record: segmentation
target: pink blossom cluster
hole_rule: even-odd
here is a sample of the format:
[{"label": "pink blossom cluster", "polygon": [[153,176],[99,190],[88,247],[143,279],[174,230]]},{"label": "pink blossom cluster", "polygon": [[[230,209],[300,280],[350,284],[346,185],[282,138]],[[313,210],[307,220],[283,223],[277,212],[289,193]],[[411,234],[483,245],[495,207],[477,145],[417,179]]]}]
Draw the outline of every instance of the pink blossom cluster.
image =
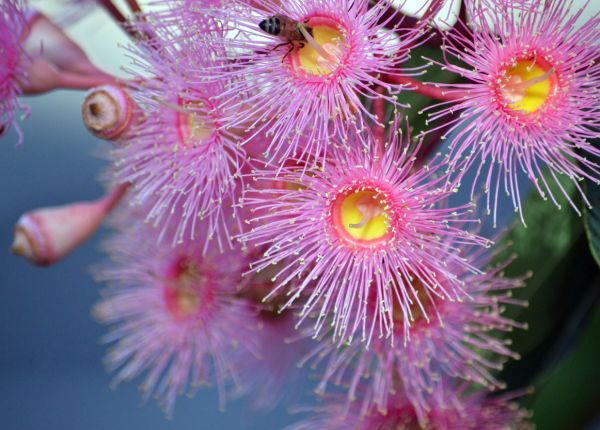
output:
[{"label": "pink blossom cluster", "polygon": [[[445,2],[434,0],[423,6],[420,19],[409,18],[385,0],[158,0],[147,7],[128,0],[132,15],[127,17],[110,1],[97,1],[131,35],[129,79],[115,79],[92,64],[83,51],[47,18],[16,0],[4,0],[0,7],[0,131],[17,125],[23,107],[17,96],[61,88],[88,89],[82,107],[82,119],[91,133],[111,143],[104,180],[112,191],[100,201],[37,210],[24,215],[17,225],[13,251],[38,264],[52,264],[90,236],[115,205],[120,206],[112,218],[114,235],[105,248],[110,258],[96,269],[98,279],[110,285],[93,314],[110,328],[103,341],[112,344],[105,360],[117,383],[141,376],[143,397],[155,396],[170,415],[178,397],[208,383],[217,385],[222,407],[228,397],[252,393],[254,407],[272,407],[298,379],[297,364],[315,367],[322,404],[305,410],[311,415],[292,429],[487,429],[528,428],[528,414],[514,403],[519,394],[491,395],[489,391],[507,388],[497,375],[506,361],[520,356],[510,349],[509,332],[527,327],[505,315],[506,308],[526,306],[511,293],[524,286],[528,277],[505,278],[495,242],[480,235],[478,225],[488,214],[495,221],[505,194],[524,224],[519,181],[527,178],[539,193],[557,202],[547,181],[571,180],[579,190],[582,179],[600,182],[599,150],[591,140],[600,137],[599,87],[600,16],[575,26],[583,11],[562,0],[463,0],[457,24],[442,32],[430,24]],[[417,67],[407,64],[421,45],[434,46],[443,55]],[[435,101],[418,112],[398,97],[414,91]],[[458,77],[451,82],[424,82],[420,76],[438,66]],[[424,118],[428,127],[416,134],[408,117]],[[472,198],[458,205],[454,203],[465,187]],[[44,39],[46,50],[36,50],[34,41]]]}]

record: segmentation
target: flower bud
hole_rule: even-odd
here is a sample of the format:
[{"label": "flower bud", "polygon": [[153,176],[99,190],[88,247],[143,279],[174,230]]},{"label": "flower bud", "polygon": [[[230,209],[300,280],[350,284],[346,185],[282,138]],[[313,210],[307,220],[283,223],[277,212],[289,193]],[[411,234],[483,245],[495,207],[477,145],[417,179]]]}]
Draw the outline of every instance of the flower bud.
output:
[{"label": "flower bud", "polygon": [[110,75],[106,74],[93,64],[81,47],[76,44],[62,29],[55,24],[43,14],[37,11],[33,11],[29,16],[27,33],[24,42],[24,48],[27,53],[34,58],[40,57],[44,59],[60,70],[70,72],[75,74],[93,76],[103,76],[110,80]]},{"label": "flower bud", "polygon": [[87,94],[82,105],[82,113],[83,121],[87,128],[93,135],[106,140],[114,140],[123,135],[136,120],[139,116],[139,109],[126,90],[119,86],[115,85],[105,85],[91,89]]},{"label": "flower bud", "polygon": [[20,34],[23,49],[25,53],[21,61],[24,72],[18,79],[19,88],[25,94],[32,95],[47,92],[58,88],[79,89],[88,89],[95,86],[114,82],[114,77],[102,71],[92,64],[83,50],[44,15],[31,8],[26,15],[26,22]]},{"label": "flower bud", "polygon": [[81,202],[55,207],[49,207],[37,209],[22,215],[15,226],[15,235],[11,250],[15,254],[22,256],[34,264],[42,266],[49,266],[64,257],[93,234],[107,215],[120,201],[124,195],[127,188],[127,185],[120,185],[112,191],[98,200],[91,202]]}]

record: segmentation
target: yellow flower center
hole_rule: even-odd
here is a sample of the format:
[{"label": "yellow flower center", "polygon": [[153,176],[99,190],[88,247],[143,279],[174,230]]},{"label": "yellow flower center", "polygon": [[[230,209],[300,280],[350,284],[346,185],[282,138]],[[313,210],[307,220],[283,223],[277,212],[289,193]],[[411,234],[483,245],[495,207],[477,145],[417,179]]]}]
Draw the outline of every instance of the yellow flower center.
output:
[{"label": "yellow flower center", "polygon": [[169,277],[165,292],[165,298],[167,307],[173,316],[180,317],[188,317],[195,314],[201,304],[201,294],[205,279],[199,272],[197,267],[187,260],[184,259],[177,263]]},{"label": "yellow flower center", "polygon": [[204,108],[205,104],[201,101],[188,102],[180,102],[181,108],[177,114],[177,123],[181,139],[181,143],[187,146],[198,146],[206,140],[211,137],[215,130],[215,125],[211,117],[200,112]]},{"label": "yellow flower center", "polygon": [[517,62],[517,64],[506,71],[506,79],[501,85],[501,93],[508,105],[511,109],[525,113],[534,113],[550,98],[553,92],[555,84],[554,68],[546,66],[532,59]]},{"label": "yellow flower center", "polygon": [[356,190],[340,197],[334,202],[333,211],[333,218],[336,229],[341,236],[347,240],[355,244],[364,244],[368,245],[385,241],[389,235],[388,207],[384,195],[374,190]]},{"label": "yellow flower center", "polygon": [[306,40],[301,48],[295,50],[291,56],[294,67],[299,68],[311,75],[327,75],[335,71],[341,62],[346,41],[344,36],[337,23],[329,18],[321,17],[312,17],[306,25],[312,29],[312,36],[309,34],[305,34]]},{"label": "yellow flower center", "polygon": [[178,288],[175,293],[176,295],[176,300],[177,308],[180,314],[186,316],[192,315],[197,309],[199,305],[200,301],[199,295],[192,290],[193,289]]}]

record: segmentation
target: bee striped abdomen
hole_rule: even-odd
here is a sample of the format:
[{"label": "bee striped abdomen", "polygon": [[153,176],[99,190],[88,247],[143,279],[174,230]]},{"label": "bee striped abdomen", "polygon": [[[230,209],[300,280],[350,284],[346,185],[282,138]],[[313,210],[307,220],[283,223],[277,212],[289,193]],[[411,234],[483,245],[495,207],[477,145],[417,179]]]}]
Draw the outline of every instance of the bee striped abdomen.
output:
[{"label": "bee striped abdomen", "polygon": [[273,16],[264,20],[259,23],[259,27],[265,32],[272,35],[277,36],[281,35],[282,27],[282,23],[278,17]]}]

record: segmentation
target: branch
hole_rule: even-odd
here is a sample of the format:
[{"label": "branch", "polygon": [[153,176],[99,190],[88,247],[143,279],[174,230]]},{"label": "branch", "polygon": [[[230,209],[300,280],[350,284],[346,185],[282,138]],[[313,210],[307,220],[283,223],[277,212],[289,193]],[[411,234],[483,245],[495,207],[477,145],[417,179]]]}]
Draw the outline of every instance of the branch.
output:
[{"label": "branch", "polygon": [[134,31],[130,25],[128,20],[121,12],[112,2],[111,0],[98,0],[98,2],[104,9],[116,22],[120,24],[121,28],[134,40],[139,40],[143,37],[138,32]]},{"label": "branch", "polygon": [[137,1],[138,0],[127,0],[127,3],[129,7],[132,11],[133,13],[140,14],[142,13],[142,10]]}]

